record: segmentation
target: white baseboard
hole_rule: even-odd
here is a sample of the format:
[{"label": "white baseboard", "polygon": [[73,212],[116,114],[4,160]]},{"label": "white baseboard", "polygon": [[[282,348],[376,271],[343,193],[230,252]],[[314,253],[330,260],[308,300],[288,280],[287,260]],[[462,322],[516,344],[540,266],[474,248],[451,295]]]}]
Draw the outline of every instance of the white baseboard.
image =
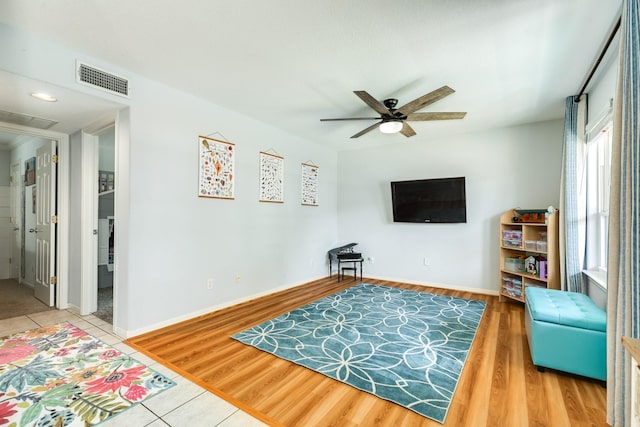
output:
[{"label": "white baseboard", "polygon": [[[499,296],[499,290],[491,290],[479,288],[472,288],[464,287],[456,285],[436,283],[416,281],[388,277],[376,276],[368,276],[368,278],[378,280],[382,280],[386,281],[404,283],[429,287],[473,293],[488,295]],[[362,280],[366,282],[366,277]]]},{"label": "white baseboard", "polygon": [[[168,326],[185,321],[229,307],[281,291],[293,288],[326,277],[322,276],[313,279],[309,279],[302,282],[282,286],[234,300],[226,303],[206,308],[180,316],[179,316],[138,329],[129,331],[119,328],[114,328],[114,332],[119,336],[129,338]],[[367,276],[373,279],[412,284],[424,286],[474,293],[499,296],[498,290],[490,290],[475,288],[467,288],[454,285],[430,283],[385,277],[379,277]],[[366,283],[366,277],[362,280]]]},{"label": "white baseboard", "polygon": [[82,316],[82,314],[80,312],[80,308],[74,305],[69,303],[70,304],[67,304],[66,310],[67,310],[78,316]]},{"label": "white baseboard", "polygon": [[29,287],[35,289],[35,285],[25,280],[20,280],[19,283],[20,285],[24,285]]},{"label": "white baseboard", "polygon": [[324,278],[324,276],[311,278],[301,282],[282,286],[234,300],[229,302],[206,308],[180,316],[179,316],[138,329],[129,331],[119,328],[114,328],[114,332],[121,337],[129,338],[168,326],[195,318],[207,314],[226,308],[255,299],[278,292],[296,287],[317,280]]}]

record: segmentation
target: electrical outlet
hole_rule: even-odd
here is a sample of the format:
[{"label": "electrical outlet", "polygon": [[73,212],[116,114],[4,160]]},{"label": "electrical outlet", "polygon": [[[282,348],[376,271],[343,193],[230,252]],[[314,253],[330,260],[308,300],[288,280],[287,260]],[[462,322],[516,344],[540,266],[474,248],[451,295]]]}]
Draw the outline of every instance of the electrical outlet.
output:
[{"label": "electrical outlet", "polygon": [[373,256],[372,258],[371,256],[367,258],[370,263],[373,264],[375,260]]},{"label": "electrical outlet", "polygon": [[431,262],[429,257],[424,257],[424,258],[423,262],[425,266],[430,266],[430,264]]},{"label": "electrical outlet", "polygon": [[213,289],[214,283],[214,279],[208,279],[207,284],[207,289]]},{"label": "electrical outlet", "polygon": [[241,279],[241,277],[240,273],[237,273],[235,279],[236,282],[239,283]]}]

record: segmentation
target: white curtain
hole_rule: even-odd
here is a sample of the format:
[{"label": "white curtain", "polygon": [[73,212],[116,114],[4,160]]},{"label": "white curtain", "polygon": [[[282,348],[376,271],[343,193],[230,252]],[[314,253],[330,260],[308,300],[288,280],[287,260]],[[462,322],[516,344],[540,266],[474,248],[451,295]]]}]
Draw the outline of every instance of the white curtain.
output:
[{"label": "white curtain", "polygon": [[631,409],[630,404],[632,367],[630,357],[621,344],[621,337],[639,338],[640,322],[640,133],[640,29],[639,0],[624,0],[622,8],[619,75],[614,110],[614,124],[612,146],[612,161],[609,236],[607,335],[607,422],[613,426],[626,426],[631,424]]},{"label": "white curtain", "polygon": [[568,291],[586,293],[582,275],[583,270],[586,244],[586,204],[585,123],[587,114],[587,94],[580,97],[570,96],[566,98],[564,139],[561,181],[561,191],[559,211],[560,219],[561,288]]}]

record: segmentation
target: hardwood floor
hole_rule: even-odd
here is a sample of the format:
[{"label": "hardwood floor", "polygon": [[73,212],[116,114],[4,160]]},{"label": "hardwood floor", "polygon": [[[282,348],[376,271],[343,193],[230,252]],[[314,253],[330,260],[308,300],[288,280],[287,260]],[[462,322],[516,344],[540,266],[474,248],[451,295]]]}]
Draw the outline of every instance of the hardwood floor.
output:
[{"label": "hardwood floor", "polygon": [[[234,340],[230,336],[245,329],[310,302],[358,283],[351,280],[338,281],[334,278],[315,281],[295,288],[263,297],[129,339],[127,343],[185,375],[244,410],[272,425],[299,426],[440,426],[441,424],[421,416],[409,410]],[[445,421],[444,426],[606,426],[606,389],[599,382],[547,370],[541,374],[532,363],[524,328],[524,311],[521,303],[499,302],[497,297],[407,284],[364,279],[369,283],[485,301],[487,305]]]}]

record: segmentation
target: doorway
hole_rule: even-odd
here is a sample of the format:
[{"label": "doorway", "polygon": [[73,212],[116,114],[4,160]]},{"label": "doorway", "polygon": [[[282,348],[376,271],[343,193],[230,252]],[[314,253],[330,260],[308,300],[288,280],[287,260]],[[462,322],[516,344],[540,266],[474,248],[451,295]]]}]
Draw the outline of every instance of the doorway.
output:
[{"label": "doorway", "polygon": [[[0,131],[0,174],[0,205],[5,207],[0,210],[0,216],[6,217],[1,220],[0,240],[3,242],[0,246],[0,308],[1,318],[8,318],[45,311],[57,306],[55,250],[57,246],[55,242],[56,223],[51,224],[56,206],[55,190],[56,176],[56,166],[51,164],[52,150],[56,149],[58,135],[32,135],[3,128]],[[38,158],[41,162],[38,169]]]},{"label": "doorway", "polygon": [[[49,306],[60,309],[75,308],[82,314],[88,314],[96,311],[98,288],[98,216],[107,216],[114,231],[115,182],[115,127],[112,121],[108,126],[94,126],[89,133],[77,132],[72,136],[0,122],[0,165],[6,165],[0,174],[7,177],[0,179],[0,186],[13,180],[18,184],[5,190],[10,207],[6,224],[10,224],[8,245],[0,245],[7,253],[8,266],[0,267],[0,280],[11,279],[21,286],[27,286],[31,299],[40,279],[52,277],[54,288],[49,288],[51,299],[44,309]],[[60,172],[55,180],[59,185],[58,198],[51,192],[50,197],[39,193],[31,177],[34,164],[38,164],[38,152],[55,142],[60,153],[58,167]],[[43,227],[42,217],[51,219],[51,215],[38,215],[36,200],[48,198],[57,204],[57,215],[54,221],[59,236],[39,246],[56,248],[59,256],[52,255],[50,263],[39,269],[34,265],[37,258],[38,236]],[[109,269],[109,290],[113,291],[114,256],[113,234],[111,234],[111,244],[107,243],[107,262],[103,264]],[[112,172],[106,186],[112,187],[99,196],[99,167]],[[99,138],[107,141],[100,151],[98,143]],[[111,200],[104,208],[99,199]],[[110,166],[99,166],[100,157],[102,165],[105,161]],[[113,296],[106,302],[112,307]],[[29,313],[16,311],[16,316]],[[98,213],[99,205],[105,213]],[[85,264],[86,260],[93,261],[90,265]],[[0,187],[0,198],[4,191]],[[11,304],[17,308],[21,304]]]},{"label": "doorway", "polygon": [[[85,155],[84,136],[93,137],[109,123],[116,123],[116,134],[128,144],[128,132],[130,120],[126,103],[119,102],[110,94],[92,94],[90,89],[83,88],[76,90],[26,76],[0,70],[0,86],[13,89],[0,99],[0,111],[7,112],[0,123],[0,134],[5,132],[32,137],[38,137],[58,141],[58,211],[56,228],[58,233],[55,245],[57,249],[55,307],[61,309],[70,309],[85,315],[94,312],[97,299],[97,185],[97,159]],[[57,98],[56,102],[46,103],[31,96],[35,92],[52,93]],[[11,163],[2,163],[0,153],[0,176],[11,168]],[[115,297],[117,301],[119,273],[115,271]],[[121,158],[127,160],[126,150],[119,150]],[[0,152],[6,149],[4,143],[0,138]],[[125,185],[119,188],[126,188],[128,174],[124,173]],[[12,229],[8,231],[10,236],[15,236]],[[0,273],[2,270],[2,259],[0,259]],[[19,257],[12,256],[12,263]],[[118,312],[115,306],[115,319]],[[4,211],[0,208],[0,217]],[[18,197],[23,197],[21,191]]]},{"label": "doorway", "polygon": [[115,194],[116,190],[115,171],[115,125],[112,124],[97,134],[98,149],[97,174],[98,179],[97,210],[98,237],[97,246],[97,310],[94,315],[108,323],[113,324],[113,303],[114,273],[115,265],[114,261],[115,225]]}]

